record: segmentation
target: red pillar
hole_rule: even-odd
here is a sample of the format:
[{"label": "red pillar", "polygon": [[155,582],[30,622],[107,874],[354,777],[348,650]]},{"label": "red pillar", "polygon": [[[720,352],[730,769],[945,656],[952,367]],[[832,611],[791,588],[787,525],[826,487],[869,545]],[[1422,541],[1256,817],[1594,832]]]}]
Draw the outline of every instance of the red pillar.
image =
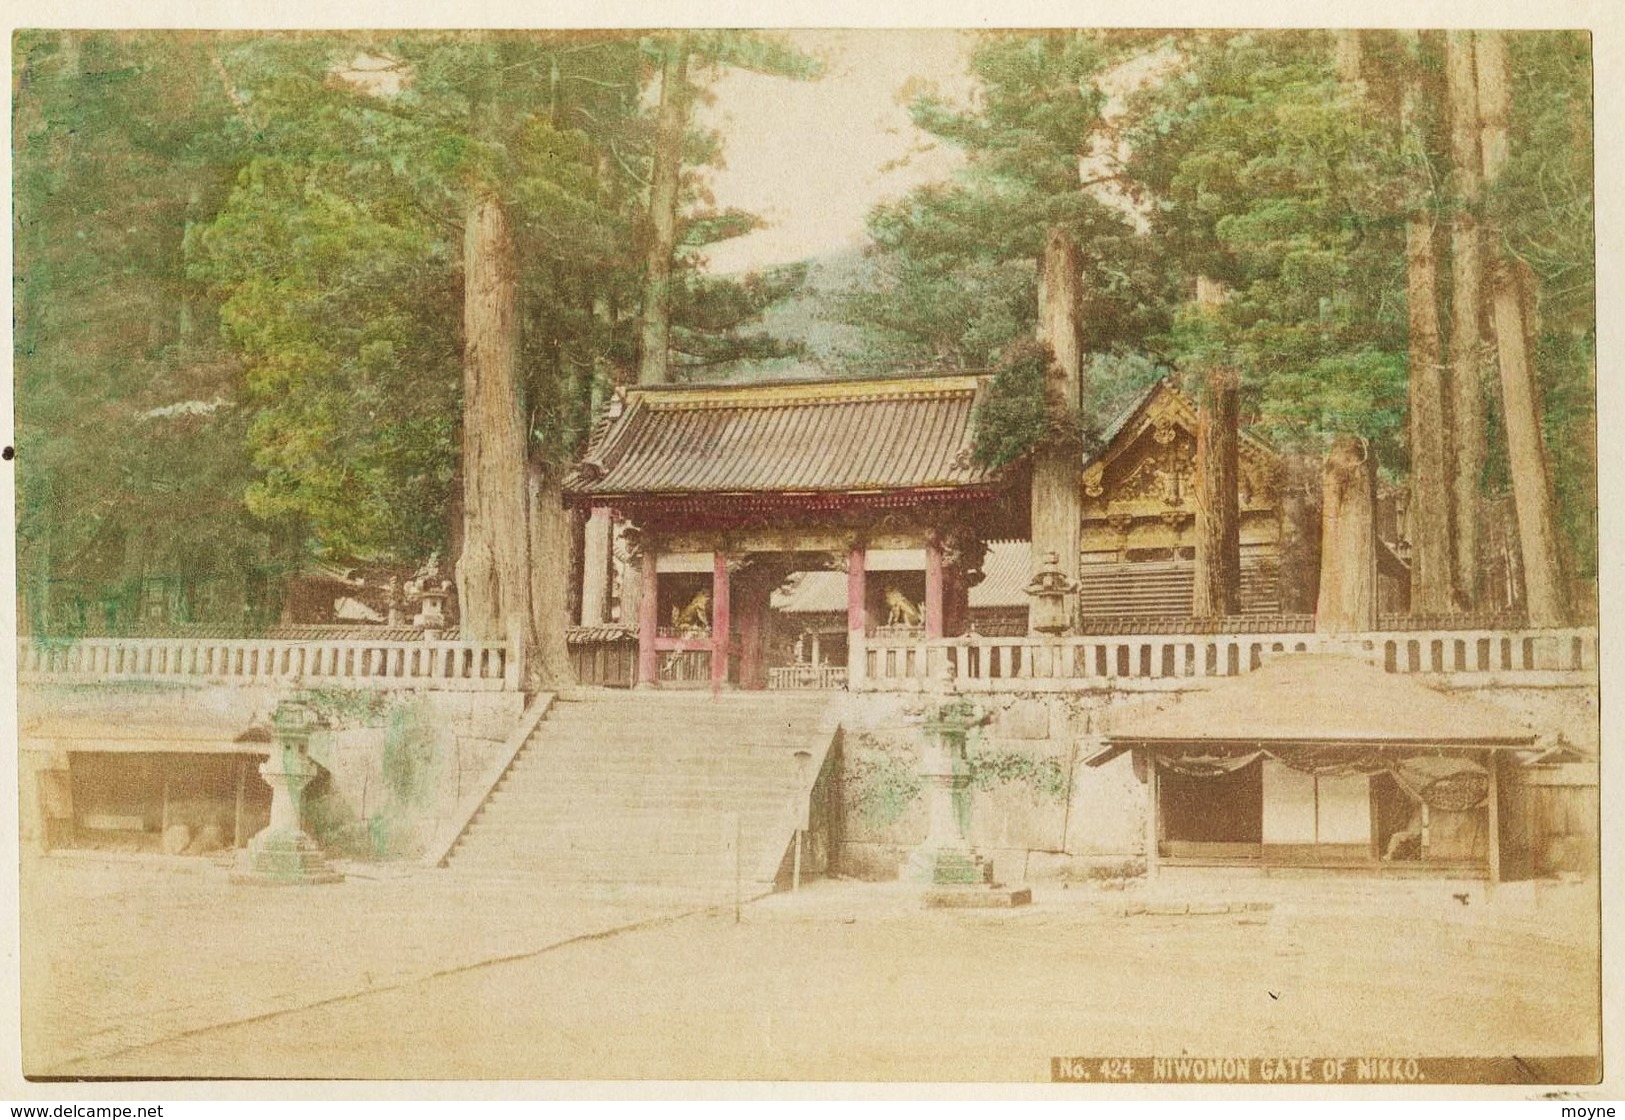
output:
[{"label": "red pillar", "polygon": [[731,613],[731,590],[726,556],[720,552],[714,554],[713,610],[712,615],[712,652],[711,675],[713,687],[726,684],[730,649]]},{"label": "red pillar", "polygon": [[929,639],[942,637],[944,633],[944,619],[943,612],[944,600],[943,559],[941,547],[936,541],[929,541],[925,549],[925,593],[924,616],[925,637]]},{"label": "red pillar", "polygon": [[644,550],[641,562],[641,586],[639,599],[638,620],[639,651],[638,680],[641,685],[652,687],[658,685],[658,659],[655,644],[658,621],[658,582],[655,553],[651,550]]},{"label": "red pillar", "polygon": [[848,560],[848,679],[850,688],[861,687],[865,673],[866,657],[864,642],[867,620],[865,567],[866,549],[860,545],[850,549]]}]

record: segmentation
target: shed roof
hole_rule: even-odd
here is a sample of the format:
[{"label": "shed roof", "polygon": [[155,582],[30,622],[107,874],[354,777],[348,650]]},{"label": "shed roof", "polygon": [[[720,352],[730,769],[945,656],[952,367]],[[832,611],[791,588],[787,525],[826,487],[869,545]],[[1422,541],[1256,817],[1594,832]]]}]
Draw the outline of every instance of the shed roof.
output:
[{"label": "shed roof", "polygon": [[1245,676],[1223,680],[1207,691],[1183,697],[1161,710],[1129,709],[1112,720],[1105,737],[1115,746],[1166,743],[1210,744],[1275,742],[1528,747],[1536,735],[1502,710],[1477,700],[1436,690],[1407,675],[1390,673],[1356,657],[1321,654],[1284,654]]},{"label": "shed roof", "polygon": [[573,493],[597,497],[770,492],[835,493],[962,488],[990,481],[994,473],[971,463],[974,407],[986,378],[958,375],[725,386],[640,388],[628,391],[623,410],[607,425],[566,487]]}]

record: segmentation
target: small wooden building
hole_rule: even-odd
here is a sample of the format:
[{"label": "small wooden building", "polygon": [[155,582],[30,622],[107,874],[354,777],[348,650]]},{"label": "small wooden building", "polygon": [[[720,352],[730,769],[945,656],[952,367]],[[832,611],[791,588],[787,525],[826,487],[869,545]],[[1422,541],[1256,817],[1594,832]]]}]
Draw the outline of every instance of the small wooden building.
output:
[{"label": "small wooden building", "polygon": [[1147,855],[1149,865],[1337,869],[1497,880],[1501,877],[1500,784],[1534,742],[1534,733],[1485,702],[1432,689],[1407,675],[1390,674],[1361,660],[1331,655],[1287,654],[1243,677],[1221,679],[1212,689],[1157,709],[1127,711],[1114,721],[1092,766],[1129,751],[1149,793]]}]

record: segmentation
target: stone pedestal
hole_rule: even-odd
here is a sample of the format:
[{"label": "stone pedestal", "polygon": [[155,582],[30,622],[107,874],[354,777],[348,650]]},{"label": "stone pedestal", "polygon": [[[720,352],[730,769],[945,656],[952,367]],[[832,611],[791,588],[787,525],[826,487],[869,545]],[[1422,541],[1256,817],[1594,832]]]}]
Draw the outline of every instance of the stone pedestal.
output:
[{"label": "stone pedestal", "polygon": [[272,791],[270,822],[266,829],[250,839],[231,878],[234,883],[272,885],[336,883],[344,877],[332,868],[316,842],[302,830],[302,793],[321,770],[306,754],[310,734],[321,723],[315,713],[301,705],[283,704],[272,718],[281,746],[258,770]]}]

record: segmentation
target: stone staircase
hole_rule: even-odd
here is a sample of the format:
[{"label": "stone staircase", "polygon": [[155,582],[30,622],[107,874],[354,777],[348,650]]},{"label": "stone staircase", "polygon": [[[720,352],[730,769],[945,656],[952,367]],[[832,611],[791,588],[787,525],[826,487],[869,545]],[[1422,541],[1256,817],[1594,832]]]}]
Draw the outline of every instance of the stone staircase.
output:
[{"label": "stone staircase", "polygon": [[[600,690],[576,700],[556,700],[449,853],[451,869],[565,884],[630,884],[731,898],[737,874],[747,897],[767,891],[792,840],[800,808],[832,742],[834,726],[823,721],[834,697],[824,694],[672,692]],[[793,753],[800,748],[813,754],[803,774]]]}]

